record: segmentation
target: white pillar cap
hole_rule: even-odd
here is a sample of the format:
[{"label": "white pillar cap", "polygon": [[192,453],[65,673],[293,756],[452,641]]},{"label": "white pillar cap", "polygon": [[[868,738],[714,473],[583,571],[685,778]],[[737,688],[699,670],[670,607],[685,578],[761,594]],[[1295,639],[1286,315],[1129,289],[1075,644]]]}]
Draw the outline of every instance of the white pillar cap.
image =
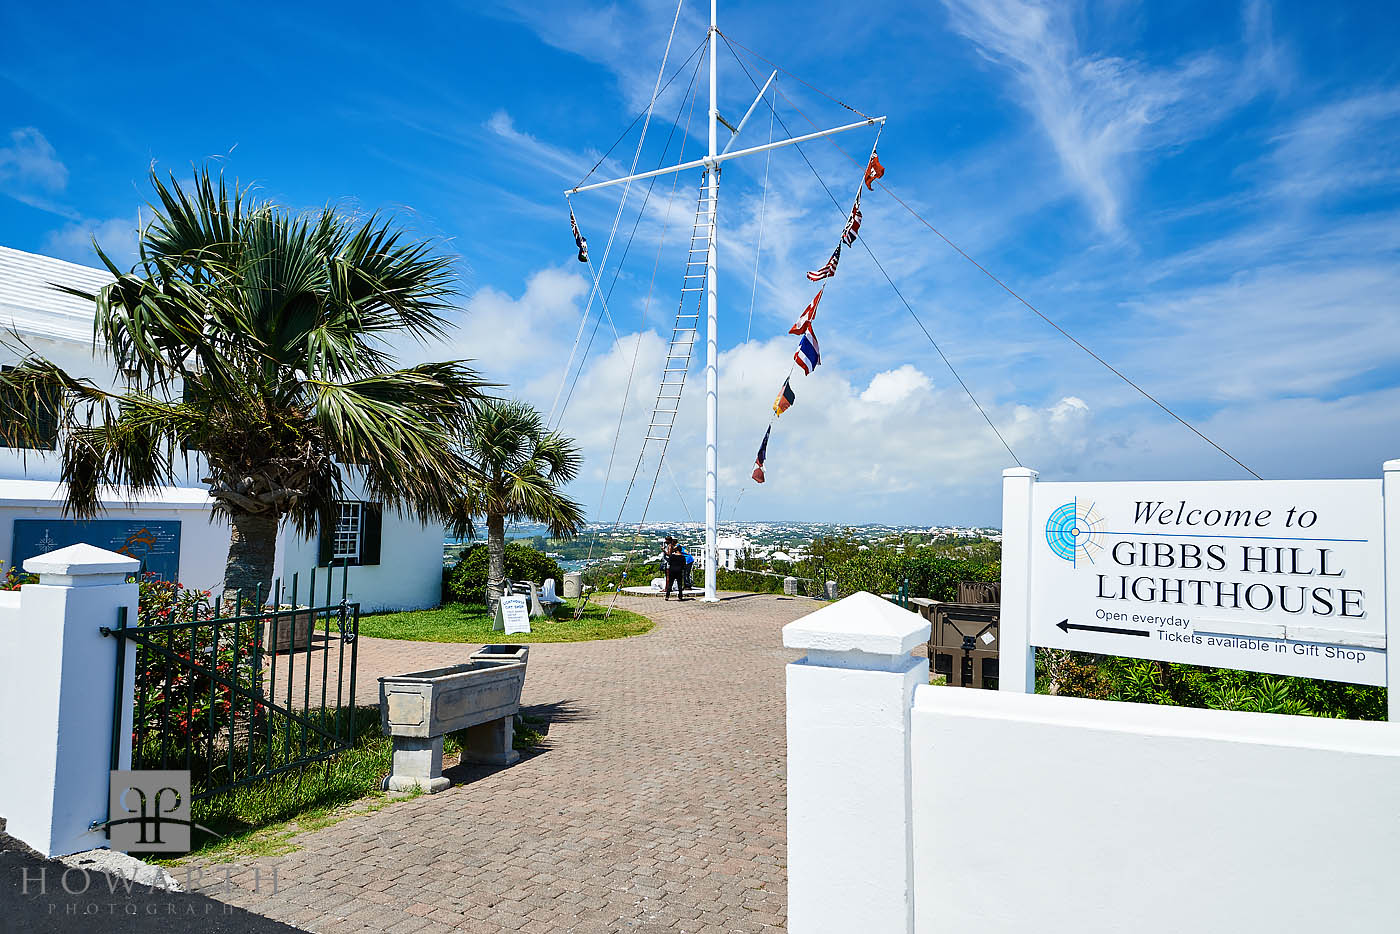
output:
[{"label": "white pillar cap", "polygon": [[1004,469],[1002,475],[1005,478],[1038,478],[1038,472],[1030,468],[1017,466]]},{"label": "white pillar cap", "polygon": [[920,615],[903,609],[882,598],[867,592],[858,592],[782,627],[784,647],[823,652],[855,652],[878,655],[899,656],[905,655],[929,639],[931,624]]},{"label": "white pillar cap", "polygon": [[1383,472],[1395,472],[1400,471],[1400,459],[1392,459],[1384,462],[1383,467]]},{"label": "white pillar cap", "polygon": [[23,564],[23,570],[40,575],[40,584],[80,586],[101,585],[124,582],[126,578],[139,570],[142,562],[129,556],[81,543],[69,546],[27,559]]}]

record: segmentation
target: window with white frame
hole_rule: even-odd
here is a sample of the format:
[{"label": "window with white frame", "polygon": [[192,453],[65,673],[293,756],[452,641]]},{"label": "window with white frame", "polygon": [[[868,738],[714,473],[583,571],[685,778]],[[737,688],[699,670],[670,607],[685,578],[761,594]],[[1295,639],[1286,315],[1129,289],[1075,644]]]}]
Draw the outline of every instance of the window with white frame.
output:
[{"label": "window with white frame", "polygon": [[364,523],[363,504],[359,502],[339,502],[338,507],[338,514],[333,536],[332,557],[336,560],[358,560],[361,556]]}]

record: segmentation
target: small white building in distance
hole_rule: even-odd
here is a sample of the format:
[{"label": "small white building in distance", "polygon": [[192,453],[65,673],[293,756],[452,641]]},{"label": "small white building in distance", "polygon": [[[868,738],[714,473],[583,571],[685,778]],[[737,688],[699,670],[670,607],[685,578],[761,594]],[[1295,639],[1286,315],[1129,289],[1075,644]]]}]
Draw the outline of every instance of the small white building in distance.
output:
[{"label": "small white building in distance", "polygon": [[716,538],[716,555],[718,565],[726,569],[733,570],[737,568],[738,562],[744,555],[745,550],[749,547],[749,543],[746,539],[736,536],[721,536]]},{"label": "small white building in distance", "polygon": [[[213,518],[212,501],[200,481],[202,458],[192,452],[179,484],[130,502],[114,491],[104,498],[104,515],[84,523],[63,516],[63,480],[57,448],[58,434],[54,413],[32,412],[32,421],[53,426],[51,437],[39,449],[0,448],[0,567],[18,566],[31,556],[81,542],[139,557],[145,569],[201,590],[220,590],[230,533],[227,521]],[[342,565],[348,567],[347,595],[365,610],[423,608],[440,603],[444,526],[439,523],[423,523],[412,517],[400,517],[358,494],[350,477],[335,527],[306,540],[284,527],[278,541],[275,576],[283,581],[285,602],[295,574],[299,585],[298,602],[306,604],[312,568],[316,568],[318,602],[325,600],[326,567],[336,566],[331,598],[340,601]],[[94,291],[110,281],[108,272],[0,246],[0,332],[16,331],[25,343],[75,376],[86,377],[105,389],[118,389],[121,378],[93,348],[93,309],[89,303],[53,289],[55,282]],[[12,367],[22,355],[13,348],[0,345],[0,366]]]}]

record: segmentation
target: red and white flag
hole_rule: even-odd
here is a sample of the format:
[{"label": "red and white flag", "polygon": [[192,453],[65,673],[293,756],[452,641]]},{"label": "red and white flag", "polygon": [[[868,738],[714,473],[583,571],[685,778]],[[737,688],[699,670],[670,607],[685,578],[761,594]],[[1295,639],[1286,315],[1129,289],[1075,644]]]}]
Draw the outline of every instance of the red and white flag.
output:
[{"label": "red and white flag", "polygon": [[839,244],[826,264],[818,270],[810,271],[806,274],[808,279],[815,282],[834,276],[840,258],[841,248]]},{"label": "red and white flag", "polygon": [[789,333],[797,335],[810,332],[818,306],[824,292],[824,286],[804,310],[797,321],[790,329]]},{"label": "red and white flag", "polygon": [[885,169],[879,160],[876,152],[872,151],[870,159],[865,172],[864,182],[868,190],[873,190],[873,182],[884,176]]}]

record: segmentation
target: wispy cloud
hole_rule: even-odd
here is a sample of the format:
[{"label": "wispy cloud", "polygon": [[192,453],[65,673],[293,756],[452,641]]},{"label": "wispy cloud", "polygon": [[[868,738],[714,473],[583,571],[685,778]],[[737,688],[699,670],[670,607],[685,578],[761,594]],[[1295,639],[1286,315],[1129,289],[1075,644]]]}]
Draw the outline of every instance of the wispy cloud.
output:
[{"label": "wispy cloud", "polygon": [[100,263],[93,248],[94,240],[119,267],[134,262],[137,253],[138,221],[136,217],[118,217],[104,220],[91,219],[75,221],[46,234],[41,243],[41,249],[44,253],[85,265],[96,266]]},{"label": "wispy cloud", "polygon": [[10,132],[8,145],[0,147],[0,191],[12,198],[37,209],[67,217],[76,217],[77,213],[53,198],[63,192],[68,182],[68,170],[45,135],[33,127],[19,127]]},{"label": "wispy cloud", "polygon": [[1273,42],[1267,9],[1257,2],[1246,7],[1243,56],[1232,56],[1210,49],[1165,66],[1156,66],[1123,54],[1086,49],[1076,32],[1075,10],[1068,5],[1041,0],[944,0],[953,29],[972,42],[987,60],[1009,68],[1015,78],[1018,99],[1034,117],[1052,145],[1066,175],[1086,203],[1099,229],[1112,236],[1124,234],[1123,211],[1138,167],[1133,160],[1138,153],[1178,146],[1196,138],[1241,104],[1255,96],[1281,73],[1280,55]]}]

